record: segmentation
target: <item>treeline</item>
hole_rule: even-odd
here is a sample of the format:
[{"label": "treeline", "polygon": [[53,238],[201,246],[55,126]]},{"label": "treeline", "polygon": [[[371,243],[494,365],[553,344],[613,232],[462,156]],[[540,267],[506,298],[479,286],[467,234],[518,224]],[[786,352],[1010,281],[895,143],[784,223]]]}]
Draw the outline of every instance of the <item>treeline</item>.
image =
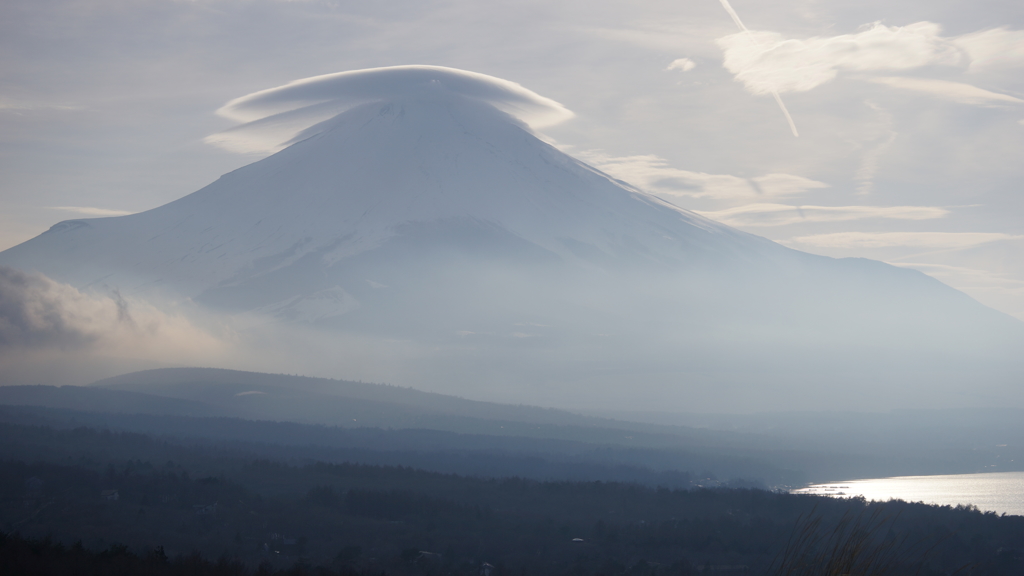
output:
[{"label": "treeline", "polygon": [[0,574],[62,573],[16,569],[33,549],[57,570],[75,560],[104,567],[71,572],[86,574],[146,574],[145,570],[177,570],[191,562],[196,574],[298,571],[351,574],[507,576],[583,575],[684,576],[697,573],[766,574],[798,533],[828,534],[847,519],[869,515],[880,520],[855,547],[890,546],[893,574],[1024,575],[1024,517],[982,513],[970,507],[938,507],[900,502],[870,503],[747,489],[704,488],[690,489],[652,488],[633,483],[544,481],[516,478],[485,478],[429,472],[408,467],[245,458],[243,453],[174,444],[143,435],[82,429],[62,430],[6,425],[0,442],[0,494],[0,527],[13,547],[0,562]]},{"label": "treeline", "polygon": [[102,551],[89,551],[79,541],[70,546],[48,539],[26,539],[18,535],[10,535],[0,532],[0,573],[23,576],[244,576],[251,574],[257,576],[360,576],[364,574],[350,567],[343,567],[336,570],[325,567],[312,567],[300,562],[286,569],[277,569],[266,561],[252,569],[240,561],[222,558],[214,562],[197,553],[169,558],[161,546],[143,554],[132,553],[125,545],[114,544]]},{"label": "treeline", "polygon": [[[802,483],[803,475],[771,466],[749,454],[737,455],[735,450],[702,449],[698,452],[681,448],[628,446],[560,439],[481,435],[418,429],[345,428],[282,422],[254,421],[229,418],[205,418],[159,415],[128,415],[30,407],[0,406],[0,432],[7,426],[18,426],[21,438],[11,449],[29,450],[28,443],[67,450],[62,443],[76,443],[77,454],[90,449],[87,438],[54,440],[25,432],[26,427],[64,432],[84,428],[129,432],[167,440],[176,445],[200,444],[268,459],[302,459],[339,462],[345,461],[384,465],[408,465],[439,472],[495,477],[516,476],[544,479],[623,481],[657,486],[686,487],[708,477],[688,474],[711,470],[725,478],[761,479],[761,487],[768,483]],[[123,441],[120,456],[125,459],[141,457],[138,446]]]},{"label": "treeline", "polygon": [[[321,483],[306,491],[270,497],[251,492],[229,478],[194,477],[176,467],[140,462],[121,463],[99,472],[76,465],[0,463],[0,513],[4,532],[51,540],[17,545],[44,547],[59,566],[79,541],[81,562],[146,563],[157,548],[175,562],[205,566],[196,570],[273,570],[322,568],[357,573],[477,575],[488,564],[493,575],[685,575],[707,571],[719,573],[765,573],[802,519],[815,518],[825,532],[851,513],[877,513],[886,519],[876,537],[916,543],[897,556],[900,573],[941,574],[978,574],[1024,574],[1024,518],[982,513],[970,508],[937,507],[897,502],[874,504],[744,489],[669,490],[614,483],[539,482],[521,479],[485,480],[388,467],[316,464],[298,467],[262,461],[249,464],[249,473],[273,478],[302,477]],[[200,558],[231,559],[211,563]]]}]

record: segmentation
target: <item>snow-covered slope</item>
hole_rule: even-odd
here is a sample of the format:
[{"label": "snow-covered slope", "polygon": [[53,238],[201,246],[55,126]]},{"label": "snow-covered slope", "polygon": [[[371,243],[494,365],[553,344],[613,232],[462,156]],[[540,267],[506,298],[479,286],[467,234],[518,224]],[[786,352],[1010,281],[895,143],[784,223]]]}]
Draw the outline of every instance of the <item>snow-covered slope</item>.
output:
[{"label": "snow-covered slope", "polygon": [[292,265],[314,253],[327,266],[374,249],[415,225],[442,222],[508,236],[507,242],[520,241],[545,255],[570,260],[620,259],[669,264],[702,257],[731,258],[762,251],[781,252],[780,247],[716,223],[630,188],[541,142],[510,117],[488,105],[452,95],[430,94],[411,100],[364,104],[314,128],[315,134],[277,154],[229,174],[196,193],[156,209],[130,216],[61,222],[36,239],[3,253],[6,264],[34,268],[81,286],[101,281],[131,292],[163,286],[193,297],[214,286],[236,283]]},{"label": "snow-covered slope", "polygon": [[[742,371],[741,379],[765,369],[776,383],[803,369],[819,375],[861,363],[855,359],[883,351],[881,363],[900,371],[933,358],[1000,362],[1020,340],[1020,324],[919,273],[864,260],[836,260],[803,254],[709,220],[613,179],[543,142],[522,122],[491,103],[447,88],[441,72],[419,88],[369,97],[309,129],[284,150],[224,176],[203,189],[165,206],[130,216],[61,222],[40,236],[0,254],[0,264],[39,272],[81,288],[116,287],[123,293],[153,300],[190,298],[212,311],[259,313],[345,332],[437,342],[463,341],[467,335],[503,335],[488,345],[520,350],[531,341],[535,355],[550,355],[557,345],[573,349],[577,363],[588,357],[585,350],[614,349],[622,355],[614,370],[642,363],[646,368],[680,358],[708,374]],[[794,368],[794,357],[808,362]]]}]

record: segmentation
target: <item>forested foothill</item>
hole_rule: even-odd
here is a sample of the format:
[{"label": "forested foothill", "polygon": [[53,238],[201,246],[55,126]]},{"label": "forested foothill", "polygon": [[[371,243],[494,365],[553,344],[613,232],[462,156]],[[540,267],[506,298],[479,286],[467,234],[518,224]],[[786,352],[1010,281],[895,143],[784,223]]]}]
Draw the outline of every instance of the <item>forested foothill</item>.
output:
[{"label": "forested foothill", "polygon": [[681,488],[693,483],[707,485],[711,476],[734,485],[784,488],[839,479],[1022,470],[1024,455],[1019,439],[1024,433],[1024,411],[968,409],[907,411],[749,414],[744,416],[630,412],[584,415],[563,410],[483,402],[381,384],[226,370],[179,368],[137,372],[83,386],[2,386],[0,394],[0,422],[40,425],[60,429],[85,427],[136,432],[184,442],[231,447],[264,458],[411,466],[431,471],[490,477],[518,476],[539,479],[620,481]]},{"label": "forested foothill", "polygon": [[838,573],[941,574],[1024,574],[1024,517],[1001,516],[967,507],[949,508],[899,502],[870,504],[858,499],[832,499],[747,488],[655,487],[632,482],[560,481],[442,474],[406,467],[273,459],[222,446],[174,443],[150,435],[83,428],[64,429],[4,423],[0,443],[0,565],[8,574],[318,574],[613,575]]}]

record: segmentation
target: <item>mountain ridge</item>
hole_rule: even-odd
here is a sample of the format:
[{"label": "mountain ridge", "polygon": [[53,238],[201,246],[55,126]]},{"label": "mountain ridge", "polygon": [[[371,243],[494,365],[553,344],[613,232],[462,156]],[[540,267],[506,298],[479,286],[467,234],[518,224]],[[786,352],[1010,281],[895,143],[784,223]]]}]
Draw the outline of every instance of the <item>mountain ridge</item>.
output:
[{"label": "mountain ridge", "polygon": [[836,412],[733,415],[664,415],[624,414],[611,418],[529,406],[498,405],[383,385],[241,371],[179,368],[130,373],[84,386],[0,387],[0,405],[7,407],[0,420],[31,425],[60,422],[60,426],[127,430],[204,442],[263,443],[296,448],[331,458],[391,458],[394,464],[417,452],[416,462],[427,462],[426,453],[462,454],[461,458],[514,456],[523,465],[529,458],[601,460],[607,464],[672,469],[702,470],[697,461],[719,462],[709,470],[732,477],[750,475],[749,466],[801,471],[820,481],[875,475],[941,474],[1020,469],[1020,410],[984,411],[970,410],[864,413]]},{"label": "mountain ridge", "polygon": [[[269,333],[285,325],[323,343],[324,354],[355,339],[366,345],[379,373],[399,364],[404,375],[378,378],[445,391],[500,389],[498,398],[570,406],[594,390],[608,406],[636,396],[618,388],[624,380],[641,381],[647,402],[698,402],[719,410],[742,390],[745,402],[802,401],[824,380],[846,389],[842,402],[858,402],[853,385],[898,405],[911,405],[915,397],[952,405],[962,401],[966,382],[982,382],[984,402],[1022,401],[1012,387],[1024,370],[1016,352],[1024,345],[1024,325],[917,271],[861,259],[834,259],[803,253],[707,219],[620,182],[544,143],[520,120],[482,100],[458,93],[451,72],[431,70],[432,80],[410,92],[365,100],[310,128],[283,150],[224,176],[203,189],[161,207],[131,216],[65,222],[32,240],[0,253],[0,264],[34,270],[80,287],[111,287],[144,300],[194,303],[198,314],[230,318],[251,317]],[[416,349],[397,353],[395,343]]]}]

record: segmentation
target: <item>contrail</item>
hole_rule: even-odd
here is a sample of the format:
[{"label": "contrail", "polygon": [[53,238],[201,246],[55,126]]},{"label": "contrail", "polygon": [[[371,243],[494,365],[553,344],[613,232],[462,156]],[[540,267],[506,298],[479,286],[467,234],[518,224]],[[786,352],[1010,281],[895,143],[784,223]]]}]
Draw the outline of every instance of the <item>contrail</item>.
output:
[{"label": "contrail", "polygon": [[772,94],[775,100],[779,106],[787,121],[795,138],[800,136],[791,116],[777,91],[773,89]]},{"label": "contrail", "polygon": [[[742,22],[735,10],[733,9],[728,0],[720,0],[720,3],[733,20],[736,25],[757,48],[760,49],[760,47],[748,29]],[[794,136],[799,138],[799,134],[791,116],[781,98],[777,90],[772,89],[771,93],[776,101],[785,117]]]},{"label": "contrail", "polygon": [[741,20],[736,12],[729,3],[728,0],[720,0],[723,7],[731,17],[739,29],[747,34],[749,32]]}]

